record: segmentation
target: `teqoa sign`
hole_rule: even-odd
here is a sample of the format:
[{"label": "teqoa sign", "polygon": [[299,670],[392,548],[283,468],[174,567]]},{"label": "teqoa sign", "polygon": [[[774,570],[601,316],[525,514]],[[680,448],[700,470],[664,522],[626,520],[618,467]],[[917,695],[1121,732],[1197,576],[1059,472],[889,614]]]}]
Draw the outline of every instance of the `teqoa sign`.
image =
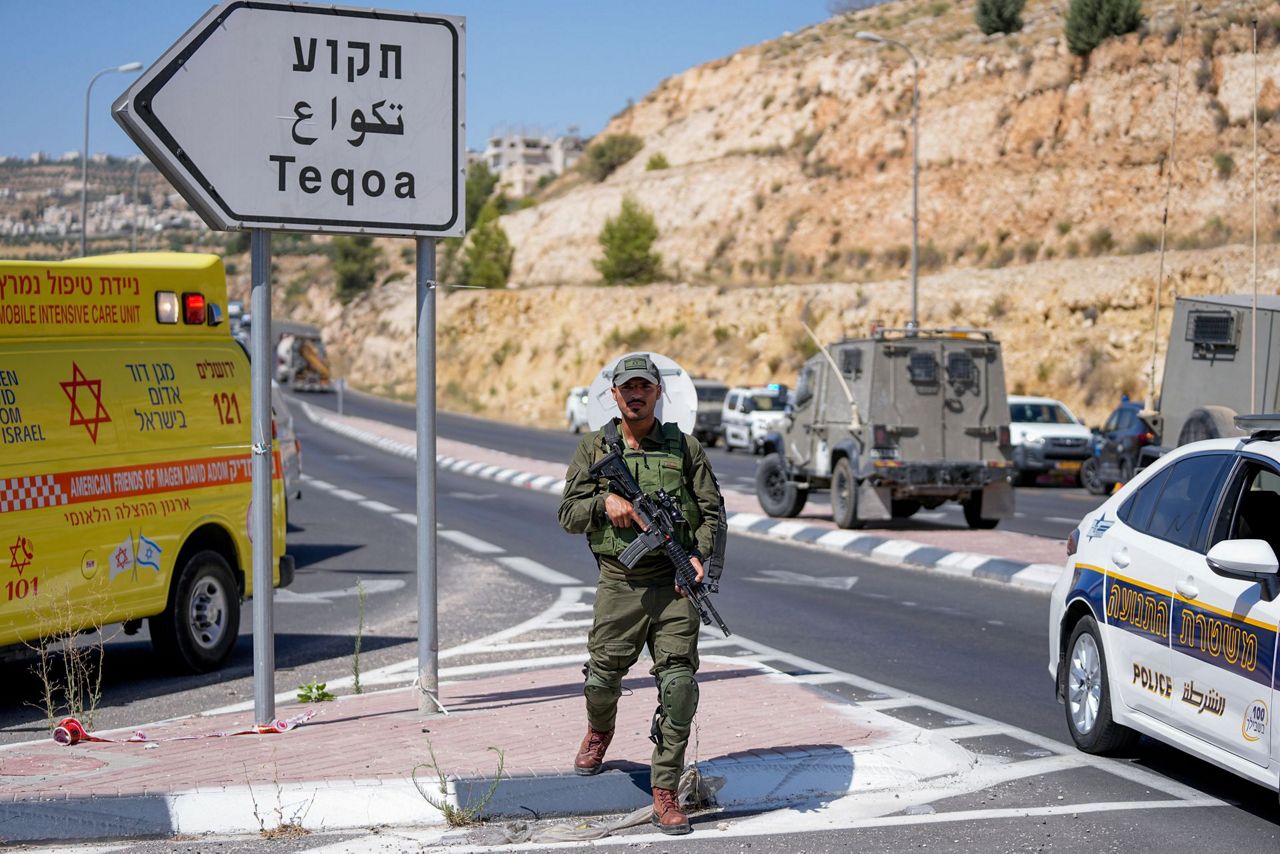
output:
[{"label": "teqoa sign", "polygon": [[411,236],[455,236],[463,234],[465,40],[463,19],[449,16],[250,0],[229,0],[210,10],[113,104],[114,118],[212,228],[374,233]]}]

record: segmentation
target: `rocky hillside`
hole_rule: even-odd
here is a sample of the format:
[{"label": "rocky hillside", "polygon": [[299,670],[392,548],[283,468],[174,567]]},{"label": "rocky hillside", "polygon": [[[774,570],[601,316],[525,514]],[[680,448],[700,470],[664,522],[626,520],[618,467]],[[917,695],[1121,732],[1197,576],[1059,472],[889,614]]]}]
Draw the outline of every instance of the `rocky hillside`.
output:
[{"label": "rocky hillside", "polygon": [[[866,29],[909,43],[920,59],[921,323],[993,327],[1005,344],[1010,389],[1060,396],[1096,423],[1124,391],[1141,397],[1149,368],[1160,227],[1167,186],[1170,194],[1164,306],[1177,294],[1242,292],[1249,288],[1251,58],[1246,4],[1190,5],[1184,20],[1170,3],[1147,2],[1144,32],[1105,43],[1085,62],[1067,52],[1061,31],[1065,4],[1029,1],[1023,33],[986,38],[973,26],[973,3],[894,2],[820,25],[677,75],[616,117],[604,132],[638,134],[645,146],[634,159],[598,185],[574,174],[551,186],[535,206],[501,218],[515,248],[514,288],[503,291],[441,291],[439,387],[442,406],[552,426],[560,421],[565,393],[626,349],[661,349],[695,373],[735,382],[789,381],[812,348],[799,323],[806,314],[824,340],[865,332],[873,320],[900,326],[909,313],[911,65],[898,49],[855,40],[852,33]],[[384,241],[390,280],[346,309],[332,302],[320,267],[278,271],[282,312],[328,324],[331,346],[355,383],[400,396],[413,393],[413,287],[403,241]],[[1261,10],[1259,71],[1261,288],[1280,292],[1276,186],[1280,97],[1280,5]],[[669,284],[617,290],[595,286],[596,234],[629,192],[655,214]],[[1168,159],[1174,97],[1178,100],[1177,148],[1172,168]],[[670,167],[646,170],[650,158],[660,152]],[[1160,316],[1161,354],[1171,314]]]},{"label": "rocky hillside", "polygon": [[[502,220],[516,248],[513,280],[521,285],[593,282],[599,228],[628,192],[653,212],[662,234],[657,246],[674,281],[763,282],[867,280],[905,272],[910,236],[912,66],[902,49],[855,40],[854,32],[867,29],[910,45],[920,61],[920,231],[924,267],[987,267],[1073,256],[1152,249],[1164,207],[1173,100],[1179,96],[1169,244],[1185,247],[1216,245],[1248,233],[1249,157],[1252,69],[1247,4],[1195,5],[1181,21],[1170,3],[1146,1],[1146,31],[1100,45],[1086,62],[1068,52],[1063,35],[1064,3],[1030,0],[1024,30],[1013,36],[984,37],[973,23],[973,2],[894,2],[830,21],[674,76],[613,120],[602,134],[631,133],[645,141],[640,153],[600,185],[572,179],[553,197]],[[1258,104],[1265,121],[1280,110],[1280,4],[1261,15]],[[1277,176],[1275,124],[1263,130],[1260,186],[1274,186]],[[1263,220],[1274,225],[1280,199],[1268,195]],[[645,170],[654,154],[665,156],[669,169]]]}]

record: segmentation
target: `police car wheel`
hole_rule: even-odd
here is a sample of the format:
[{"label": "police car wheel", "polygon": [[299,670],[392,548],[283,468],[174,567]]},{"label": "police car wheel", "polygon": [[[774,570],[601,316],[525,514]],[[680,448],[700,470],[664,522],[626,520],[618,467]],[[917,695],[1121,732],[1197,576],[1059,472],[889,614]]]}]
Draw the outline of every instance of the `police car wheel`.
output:
[{"label": "police car wheel", "polygon": [[212,551],[200,551],[189,558],[171,585],[168,608],[161,614],[149,619],[149,626],[153,645],[159,653],[178,667],[189,672],[207,672],[219,668],[229,655],[238,635],[240,612],[239,592],[230,568],[222,555]]},{"label": "police car wheel", "polygon": [[1073,740],[1081,750],[1094,754],[1108,754],[1122,751],[1131,746],[1138,736],[1135,732],[1114,722],[1112,718],[1106,660],[1096,623],[1092,617],[1085,616],[1075,625],[1067,646],[1065,689],[1065,705],[1067,724]]},{"label": "police car wheel", "polygon": [[769,516],[788,518],[796,516],[803,508],[807,499],[807,490],[801,490],[787,476],[784,463],[780,454],[772,453],[766,456],[757,468],[756,485],[757,496],[762,508]]}]

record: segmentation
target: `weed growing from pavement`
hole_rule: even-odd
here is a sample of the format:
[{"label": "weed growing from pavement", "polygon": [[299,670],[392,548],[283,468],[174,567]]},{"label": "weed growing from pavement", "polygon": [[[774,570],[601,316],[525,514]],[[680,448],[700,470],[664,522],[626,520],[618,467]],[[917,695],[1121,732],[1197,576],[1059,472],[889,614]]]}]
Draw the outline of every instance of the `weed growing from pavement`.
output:
[{"label": "weed growing from pavement", "polygon": [[[423,798],[433,807],[441,813],[448,825],[456,828],[475,824],[495,793],[502,777],[504,766],[504,754],[502,750],[491,746],[487,749],[495,752],[498,757],[498,765],[493,780],[484,796],[471,806],[459,807],[448,802],[447,796],[448,792],[447,775],[441,770],[432,745],[428,739],[428,749],[432,760],[428,763],[420,763],[412,769],[411,776],[415,786]],[[424,768],[429,768],[435,772],[439,794],[439,800],[430,795],[418,778],[418,771]]]},{"label": "weed growing from pavement", "polygon": [[[51,730],[63,716],[75,717],[88,729],[93,729],[96,710],[101,699],[106,637],[99,622],[88,618],[67,599],[54,602],[42,624],[52,627],[35,641],[25,644],[36,654],[32,672],[41,683],[41,706]],[[81,642],[80,635],[92,636]]]},{"label": "weed growing from pavement", "polygon": [[279,770],[275,760],[275,751],[273,747],[272,752],[273,781],[276,794],[276,805],[273,811],[276,817],[276,826],[268,828],[260,812],[249,774],[247,764],[241,764],[244,769],[246,785],[253,807],[253,814],[259,825],[259,834],[266,839],[294,838],[309,835],[310,831],[302,825],[313,801],[308,801],[305,809],[295,811],[286,822],[284,814],[283,791],[279,779]]},{"label": "weed growing from pavement", "polygon": [[331,701],[336,699],[335,695],[327,690],[327,683],[313,681],[299,686],[297,696],[298,702],[305,703]]},{"label": "weed growing from pavement", "polygon": [[362,689],[360,678],[360,655],[365,618],[367,594],[363,586],[361,579],[357,578],[356,584],[358,608],[358,624],[356,632],[354,650],[352,662],[353,683],[353,690],[355,694],[362,694]]}]

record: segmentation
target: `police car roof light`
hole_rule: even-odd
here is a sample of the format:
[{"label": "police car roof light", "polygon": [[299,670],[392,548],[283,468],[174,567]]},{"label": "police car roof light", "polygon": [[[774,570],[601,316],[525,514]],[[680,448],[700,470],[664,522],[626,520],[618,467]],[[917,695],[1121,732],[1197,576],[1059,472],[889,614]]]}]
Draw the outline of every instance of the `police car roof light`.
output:
[{"label": "police car roof light", "polygon": [[175,292],[159,291],[156,294],[156,319],[159,324],[176,324],[178,320],[178,297]]},{"label": "police car roof light", "polygon": [[185,323],[189,325],[204,325],[206,321],[206,307],[204,295],[200,293],[184,293],[182,297],[183,305],[183,318]]}]

